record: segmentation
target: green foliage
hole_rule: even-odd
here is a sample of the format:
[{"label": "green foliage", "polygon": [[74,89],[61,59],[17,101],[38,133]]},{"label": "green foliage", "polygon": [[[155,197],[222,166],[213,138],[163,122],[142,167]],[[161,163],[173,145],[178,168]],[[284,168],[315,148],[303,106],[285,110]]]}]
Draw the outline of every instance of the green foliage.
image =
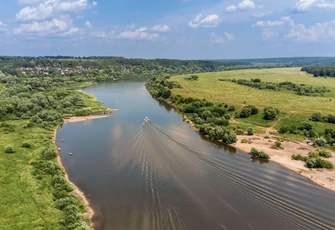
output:
[{"label": "green foliage", "polygon": [[272,107],[265,107],[264,110],[264,119],[269,120],[274,120],[277,116],[279,114],[279,110]]},{"label": "green foliage", "polygon": [[14,153],[15,151],[13,146],[11,145],[6,145],[4,148],[5,153]]},{"label": "green foliage", "polygon": [[28,142],[24,142],[22,145],[23,148],[32,148],[32,144],[31,144]]},{"label": "green foliage", "polygon": [[304,120],[301,124],[300,129],[305,130],[307,131],[312,130],[313,125],[311,124],[313,123],[307,120],[305,122]]},{"label": "green foliage", "polygon": [[305,161],[306,162],[308,158],[307,156],[303,156],[300,154],[292,154],[291,156],[292,160],[296,160]]},{"label": "green foliage", "polygon": [[276,141],[274,145],[275,145],[275,148],[283,149],[282,144],[280,141]]},{"label": "green foliage", "polygon": [[40,153],[40,158],[43,160],[51,160],[57,157],[57,155],[56,151],[52,148],[44,148]]},{"label": "green foliage", "polygon": [[250,135],[254,135],[254,131],[252,127],[249,127],[247,130],[247,134]]},{"label": "green foliage", "polygon": [[323,157],[328,158],[332,157],[332,152],[328,150],[324,149],[320,149],[318,150],[319,156]]},{"label": "green foliage", "polygon": [[322,147],[326,145],[327,144],[327,140],[323,137],[318,137],[314,142],[316,146]]},{"label": "green foliage", "polygon": [[239,117],[246,118],[252,115],[258,114],[258,109],[253,105],[248,105],[243,107],[241,112],[240,113]]},{"label": "green foliage", "polygon": [[251,148],[251,153],[253,157],[267,160],[270,159],[270,156],[263,151],[261,151],[263,150],[259,151],[254,147]]}]

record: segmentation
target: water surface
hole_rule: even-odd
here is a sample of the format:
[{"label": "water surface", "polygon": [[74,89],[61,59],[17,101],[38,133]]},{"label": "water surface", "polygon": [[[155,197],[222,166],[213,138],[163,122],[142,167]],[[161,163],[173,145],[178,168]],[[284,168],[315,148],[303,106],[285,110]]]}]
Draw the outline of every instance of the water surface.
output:
[{"label": "water surface", "polygon": [[[258,161],[250,161],[250,156],[237,150],[220,145],[216,147],[197,133],[170,107],[151,98],[142,82],[117,82],[119,83],[97,85],[84,89],[86,93],[94,95],[108,107],[120,109],[110,117],[76,123],[65,124],[57,133],[57,141],[61,148],[62,161],[71,180],[88,195],[96,214],[93,220],[96,229],[220,229],[335,229],[335,194],[312,183],[308,180],[274,163],[262,163]],[[146,116],[151,120],[144,122]],[[70,157],[69,152],[74,153]]]}]

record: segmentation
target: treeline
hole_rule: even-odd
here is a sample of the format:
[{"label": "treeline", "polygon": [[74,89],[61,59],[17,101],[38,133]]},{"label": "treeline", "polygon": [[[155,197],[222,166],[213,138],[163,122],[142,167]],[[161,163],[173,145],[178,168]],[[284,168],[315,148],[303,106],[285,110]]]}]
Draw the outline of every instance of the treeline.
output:
[{"label": "treeline", "polygon": [[335,77],[335,65],[329,65],[325,66],[307,66],[302,68],[301,71],[305,71],[306,72],[314,75],[314,77]]},{"label": "treeline", "polygon": [[223,70],[226,68],[236,66],[242,64],[236,61],[220,61],[198,60],[186,60],[164,59],[152,59],[150,60],[133,58],[129,59],[121,57],[85,57],[87,58],[63,57],[3,57],[0,60],[0,69],[3,73],[19,77],[23,77],[26,75],[18,68],[32,68],[41,67],[45,68],[49,75],[53,77],[58,75],[55,70],[59,68],[68,68],[81,67],[86,70],[79,73],[70,73],[71,80],[78,82],[91,81],[103,81],[119,79],[136,78],[148,78],[160,76],[167,76],[192,73],[209,72]]},{"label": "treeline", "polygon": [[307,86],[304,84],[296,84],[292,82],[287,81],[285,82],[276,83],[270,82],[263,82],[259,79],[258,78],[249,80],[245,79],[219,79],[219,81],[227,81],[237,83],[237,84],[246,86],[262,90],[266,89],[275,91],[284,90],[292,91],[296,93],[297,95],[310,96],[324,96],[325,92],[330,92],[330,90],[323,86],[324,87],[319,87]]},{"label": "treeline", "polygon": [[217,104],[210,102],[206,100],[195,99],[190,97],[189,98],[185,98],[179,95],[175,96],[171,95],[171,89],[175,87],[180,87],[179,83],[172,81],[167,81],[167,79],[161,78],[153,78],[147,82],[146,87],[151,94],[155,98],[159,98],[164,99],[170,102],[182,113],[186,115],[192,121],[194,125],[199,131],[203,135],[205,135],[214,140],[220,140],[227,144],[231,144],[237,142],[236,135],[236,128],[229,127],[229,121],[231,117],[231,112],[235,110],[234,106],[226,104]]}]

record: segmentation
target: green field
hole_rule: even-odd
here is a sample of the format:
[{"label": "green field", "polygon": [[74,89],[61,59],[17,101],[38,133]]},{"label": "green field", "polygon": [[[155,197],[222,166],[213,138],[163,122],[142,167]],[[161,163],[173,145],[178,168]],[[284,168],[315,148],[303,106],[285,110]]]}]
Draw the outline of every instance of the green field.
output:
[{"label": "green field", "polygon": [[[59,227],[58,221],[62,216],[62,212],[54,207],[54,204],[51,185],[50,184],[50,176],[44,176],[37,180],[33,174],[34,168],[31,163],[39,158],[39,153],[41,149],[48,146],[52,148],[53,144],[50,138],[53,134],[53,131],[49,131],[38,127],[28,128],[23,128],[25,121],[9,121],[5,123],[13,126],[13,131],[5,131],[4,128],[0,128],[0,184],[1,182],[0,193],[1,197],[0,202],[1,217],[0,217],[2,229],[54,229]],[[9,144],[14,145],[15,153],[10,154],[4,153],[4,147]],[[27,141],[34,146],[31,148],[21,148],[22,144]]]},{"label": "green field", "polygon": [[[312,75],[300,71],[301,68],[279,68],[277,69],[262,69],[238,70],[218,72],[214,72],[197,74],[199,80],[195,81],[184,80],[190,75],[173,76],[170,80],[178,81],[183,87],[182,89],[176,88],[173,89],[173,94],[178,94],[185,97],[205,98],[210,101],[222,103],[232,104],[239,108],[245,104],[250,104],[262,108],[269,106],[274,107],[285,113],[296,112],[306,114],[311,114],[314,112],[319,112],[324,115],[335,114],[335,99],[335,78],[316,78]],[[324,86],[331,91],[323,97],[303,96],[296,95],[294,92],[285,90],[281,91],[261,90],[237,84],[233,82],[219,81],[219,79],[245,79],[249,80],[259,78],[263,82],[269,82],[278,83],[288,81],[299,84],[305,84],[309,86],[320,87]]]},{"label": "green field", "polygon": [[[294,126],[299,127],[302,121],[311,118],[312,113],[319,112],[326,117],[329,114],[335,114],[335,78],[327,78],[315,77],[299,70],[302,68],[279,68],[275,69],[254,69],[204,73],[197,74],[198,80],[189,81],[185,78],[190,78],[190,75],[173,76],[170,80],[175,81],[182,85],[182,88],[172,88],[172,95],[180,95],[184,97],[191,97],[235,106],[238,113],[244,105],[254,105],[260,110],[259,114],[245,118],[234,118],[239,123],[238,126],[243,127],[250,126],[261,132],[266,131],[259,127],[270,127],[274,125],[274,129],[278,129],[283,126]],[[262,90],[242,85],[229,81],[219,81],[219,79],[244,79],[249,80],[259,78],[263,82],[267,82],[278,83],[288,81],[297,84],[305,84],[306,86],[321,87],[325,87],[331,91],[327,92],[322,96],[307,96],[297,95],[294,91],[282,90],[276,91],[265,89]],[[264,120],[262,110],[269,105],[280,110],[280,113],[274,121]],[[327,128],[335,128],[334,124],[314,122],[313,129],[316,133],[321,133]],[[275,121],[280,118],[281,119],[276,125]]]}]

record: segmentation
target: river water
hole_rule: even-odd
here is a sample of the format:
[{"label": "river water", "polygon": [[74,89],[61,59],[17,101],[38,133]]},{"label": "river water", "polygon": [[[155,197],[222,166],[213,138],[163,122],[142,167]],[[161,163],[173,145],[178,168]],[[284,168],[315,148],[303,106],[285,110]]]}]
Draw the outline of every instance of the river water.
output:
[{"label": "river water", "polygon": [[[100,84],[85,88],[84,92],[95,96],[108,107],[119,110],[110,117],[82,122],[65,124],[57,133],[57,141],[61,149],[61,158],[70,179],[87,195],[95,212],[93,220],[95,229],[143,229],[147,230],[172,229],[266,229],[335,229],[335,194],[321,187],[275,163],[264,163],[250,160],[250,155],[216,143],[218,147],[195,132],[171,107],[153,99],[146,90],[143,82],[118,82],[111,84]],[[150,121],[144,122],[144,117],[149,117]]]}]

